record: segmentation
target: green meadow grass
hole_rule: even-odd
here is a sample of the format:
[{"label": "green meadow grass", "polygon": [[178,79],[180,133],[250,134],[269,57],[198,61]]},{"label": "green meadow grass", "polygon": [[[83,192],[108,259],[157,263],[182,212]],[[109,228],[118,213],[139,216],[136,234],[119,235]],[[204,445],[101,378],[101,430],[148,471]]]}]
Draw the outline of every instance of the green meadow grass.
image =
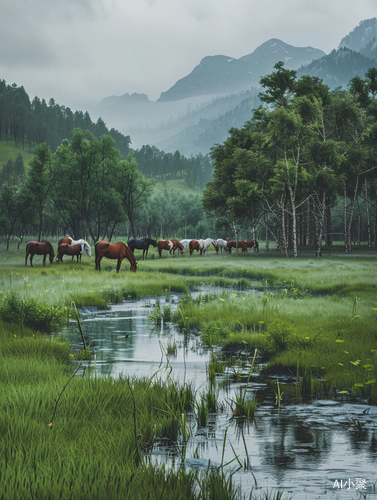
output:
[{"label": "green meadow grass", "polygon": [[[148,261],[139,261],[137,273],[130,273],[128,262],[123,263],[120,274],[115,272],[116,262],[104,259],[101,272],[94,272],[94,259],[84,255],[82,264],[66,263],[42,266],[40,257],[33,268],[24,266],[24,250],[13,243],[8,253],[0,246],[0,379],[0,469],[1,499],[47,498],[158,498],[177,499],[242,498],[227,477],[219,470],[208,471],[202,475],[178,467],[170,469],[153,465],[144,455],[161,439],[169,439],[178,453],[185,451],[186,415],[205,423],[210,405],[207,396],[196,402],[194,388],[160,380],[157,373],[153,379],[71,378],[75,368],[69,345],[37,331],[37,324],[53,329],[73,311],[70,307],[72,300],[79,306],[108,307],[109,303],[142,296],[166,296],[173,292],[188,292],[203,285],[222,286],[222,293],[211,293],[211,286],[194,300],[186,294],[173,318],[180,328],[188,331],[199,328],[204,345],[221,345],[225,356],[241,350],[251,357],[256,347],[261,359],[268,360],[268,371],[296,375],[319,392],[329,393],[333,390],[364,393],[376,403],[377,351],[377,302],[375,273],[377,257],[374,251],[343,255],[335,249],[316,260],[310,253],[295,260],[282,258],[277,252],[241,255],[217,255],[213,250],[206,256],[157,256],[154,248]],[[258,287],[258,292],[245,293],[248,287]],[[221,370],[211,365],[208,370],[215,373]],[[252,413],[252,406],[243,408],[243,412]]]},{"label": "green meadow grass", "polygon": [[14,163],[19,153],[21,153],[23,158],[25,169],[27,170],[30,162],[33,157],[33,153],[29,153],[28,143],[25,142],[25,149],[22,148],[22,142],[18,142],[18,146],[16,149],[14,141],[10,139],[11,140],[5,141],[6,140],[0,141],[0,171],[2,171],[3,166],[11,159]]},{"label": "green meadow grass", "polygon": [[[195,300],[188,298],[182,300],[174,319],[184,331],[200,328],[203,342],[210,345],[221,344],[225,353],[242,347],[251,351],[256,347],[262,359],[268,360],[270,369],[296,373],[298,365],[301,376],[309,368],[324,387],[333,386],[340,390],[366,391],[374,396],[376,384],[370,382],[376,379],[377,309],[376,251],[365,248],[355,248],[353,254],[344,254],[340,246],[325,250],[321,259],[315,259],[312,251],[301,252],[299,259],[286,259],[273,250],[265,254],[262,244],[260,253],[218,254],[212,248],[204,258],[197,254],[169,256],[167,252],[159,259],[156,248],[151,247],[148,261],[139,260],[137,273],[130,273],[128,261],[123,262],[120,274],[115,272],[116,261],[104,259],[101,272],[94,272],[94,259],[84,255],[82,264],[69,263],[41,266],[41,259],[37,260],[33,269],[24,266],[24,250],[13,245],[9,252],[0,251],[0,312],[10,295],[10,289],[23,302],[36,297],[42,303],[69,314],[72,300],[79,306],[107,307],[109,303],[142,296],[162,296],[172,292],[180,292],[184,294],[203,285],[221,286],[224,290],[222,295],[210,293],[211,287],[206,287],[207,292]],[[249,287],[257,287],[258,293],[243,294]],[[227,287],[232,287],[232,291],[227,293]]]}]

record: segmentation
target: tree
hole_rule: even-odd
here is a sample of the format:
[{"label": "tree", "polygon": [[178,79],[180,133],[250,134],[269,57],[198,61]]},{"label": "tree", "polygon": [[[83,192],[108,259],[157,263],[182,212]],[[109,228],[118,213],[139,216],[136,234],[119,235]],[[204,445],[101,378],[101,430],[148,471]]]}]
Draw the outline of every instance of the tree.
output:
[{"label": "tree", "polygon": [[82,238],[88,231],[95,242],[106,236],[111,239],[115,225],[124,218],[119,191],[121,167],[119,157],[119,153],[114,146],[114,140],[108,136],[103,136],[100,140],[95,138],[90,132],[75,128],[71,144],[65,139],[55,153],[53,164],[53,182],[51,197],[63,225],[75,239]]},{"label": "tree", "polygon": [[2,214],[0,220],[0,226],[3,233],[6,237],[6,249],[8,250],[11,236],[14,235],[17,225],[21,225],[23,229],[27,223],[30,223],[32,219],[30,209],[30,205],[32,201],[30,193],[23,185],[17,186],[9,186],[5,184],[0,193],[0,213]]},{"label": "tree", "polygon": [[285,70],[283,61],[280,61],[274,65],[275,71],[271,74],[261,78],[260,83],[262,87],[266,89],[264,92],[259,93],[259,97],[261,101],[274,106],[274,107],[278,107],[282,106],[287,107],[294,95],[297,72],[294,70]]},{"label": "tree", "polygon": [[31,162],[26,181],[26,187],[31,196],[32,202],[30,209],[32,213],[35,213],[38,227],[38,242],[42,239],[44,210],[48,197],[51,184],[51,155],[50,150],[46,143],[44,143],[36,147],[36,153]]},{"label": "tree", "polygon": [[132,151],[123,162],[121,160],[119,180],[119,189],[122,205],[130,223],[132,237],[135,237],[135,212],[138,207],[142,206],[153,191],[154,184],[154,180],[146,180],[138,169],[138,165]]}]

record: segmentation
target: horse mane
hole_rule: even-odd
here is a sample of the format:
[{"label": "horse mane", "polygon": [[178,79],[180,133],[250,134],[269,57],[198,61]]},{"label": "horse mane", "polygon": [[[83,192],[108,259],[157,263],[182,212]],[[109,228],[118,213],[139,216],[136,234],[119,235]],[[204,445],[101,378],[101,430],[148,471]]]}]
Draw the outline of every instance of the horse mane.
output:
[{"label": "horse mane", "polygon": [[128,259],[131,263],[133,265],[136,267],[137,263],[136,264],[136,259],[132,251],[131,250],[125,243],[121,242],[125,247],[126,248],[126,252],[128,257],[127,257]]}]

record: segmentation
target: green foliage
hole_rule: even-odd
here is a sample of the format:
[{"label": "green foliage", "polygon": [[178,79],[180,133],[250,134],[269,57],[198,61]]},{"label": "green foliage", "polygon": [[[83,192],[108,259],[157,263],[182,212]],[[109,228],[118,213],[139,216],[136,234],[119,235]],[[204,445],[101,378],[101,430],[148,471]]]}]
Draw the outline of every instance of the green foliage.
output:
[{"label": "green foliage", "polygon": [[275,320],[268,324],[267,331],[268,336],[272,339],[273,345],[273,351],[280,352],[289,348],[293,343],[295,339],[293,330],[292,325],[285,321],[279,319],[275,319]]},{"label": "green foliage", "polygon": [[48,305],[38,300],[38,298],[31,298],[23,300],[14,292],[11,291],[4,299],[1,304],[0,312],[1,318],[5,321],[16,323],[23,327],[23,325],[38,330],[45,332],[50,332],[55,331],[60,328],[65,324],[66,318],[65,311],[61,309]]}]

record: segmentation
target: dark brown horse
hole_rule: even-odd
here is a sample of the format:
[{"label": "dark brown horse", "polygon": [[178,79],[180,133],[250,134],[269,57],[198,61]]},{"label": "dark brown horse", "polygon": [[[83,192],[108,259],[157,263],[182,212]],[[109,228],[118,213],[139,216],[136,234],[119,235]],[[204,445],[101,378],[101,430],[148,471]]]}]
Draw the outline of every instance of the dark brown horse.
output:
[{"label": "dark brown horse", "polygon": [[63,243],[58,246],[58,258],[62,263],[63,261],[63,255],[67,255],[72,256],[72,261],[76,255],[77,258],[77,264],[80,256],[80,263],[81,261],[82,249],[82,245],[80,244],[75,245],[71,245],[67,243]]},{"label": "dark brown horse", "polygon": [[195,240],[191,240],[189,243],[189,247],[190,255],[190,257],[195,249],[197,252],[200,251],[200,246],[199,241]]},{"label": "dark brown horse", "polygon": [[[233,240],[231,240],[227,242],[227,250],[231,253],[232,248],[237,248],[237,242]],[[239,242],[238,240],[238,248],[240,248],[242,249],[242,253],[245,252],[247,252],[247,247],[244,241],[240,240]]]},{"label": "dark brown horse", "polygon": [[27,242],[26,249],[25,266],[27,266],[27,259],[30,254],[30,264],[33,268],[32,260],[35,255],[44,255],[43,262],[45,266],[46,256],[49,255],[49,260],[52,265],[53,261],[54,253],[51,243],[47,241],[40,242],[34,241]]},{"label": "dark brown horse", "polygon": [[[179,249],[182,255],[186,254],[185,253],[184,248],[181,242],[175,239],[171,239],[173,240],[169,240],[173,243],[173,249],[172,247],[173,254],[174,256],[175,250]],[[169,253],[171,254],[171,249]]]},{"label": "dark brown horse", "polygon": [[247,247],[248,248],[254,248],[255,253],[256,252],[259,252],[259,245],[257,241],[255,240],[243,240]]},{"label": "dark brown horse", "polygon": [[129,248],[126,244],[122,242],[112,243],[104,241],[100,241],[95,244],[95,269],[101,271],[100,264],[103,257],[111,259],[117,259],[117,272],[119,272],[121,264],[124,258],[128,259],[131,265],[129,270],[134,272],[136,271],[137,263],[133,254]]}]

